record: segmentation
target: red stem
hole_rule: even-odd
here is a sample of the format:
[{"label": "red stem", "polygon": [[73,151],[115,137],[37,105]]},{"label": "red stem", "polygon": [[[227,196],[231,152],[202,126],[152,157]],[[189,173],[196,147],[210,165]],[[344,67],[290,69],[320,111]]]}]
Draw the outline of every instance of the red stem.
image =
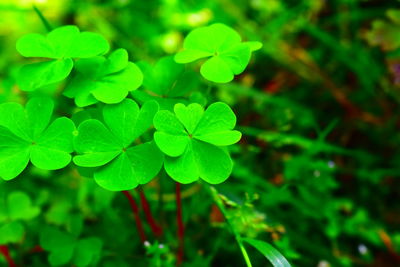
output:
[{"label": "red stem", "polygon": [[30,252],[33,253],[37,253],[44,252],[44,249],[39,245],[37,245],[31,249]]},{"label": "red stem", "polygon": [[177,213],[177,217],[178,233],[179,247],[177,255],[177,265],[179,265],[183,263],[184,257],[184,230],[185,232],[183,221],[182,211],[181,192],[181,184],[177,182],[176,185],[176,197]]},{"label": "red stem", "polygon": [[140,195],[141,203],[143,209],[146,216],[146,218],[155,236],[158,237],[162,236],[163,232],[163,231],[162,227],[158,225],[154,219],[154,218],[151,211],[150,206],[142,189],[138,189]]},{"label": "red stem", "polygon": [[130,204],[132,211],[134,215],[138,232],[140,236],[142,242],[146,241],[147,239],[144,231],[143,228],[139,214],[139,209],[134,199],[130,193],[129,191],[122,191],[122,192],[127,198]]},{"label": "red stem", "polygon": [[9,267],[16,267],[16,265],[12,258],[11,259],[11,255],[10,255],[8,247],[5,245],[0,245],[0,254],[2,254],[5,258],[5,259],[7,262]]}]

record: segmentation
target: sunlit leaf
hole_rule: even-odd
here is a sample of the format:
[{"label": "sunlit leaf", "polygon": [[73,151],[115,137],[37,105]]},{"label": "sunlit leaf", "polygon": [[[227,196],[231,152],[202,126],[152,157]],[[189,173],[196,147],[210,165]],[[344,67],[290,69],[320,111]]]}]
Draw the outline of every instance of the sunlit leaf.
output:
[{"label": "sunlit leaf", "polygon": [[251,52],[260,49],[262,44],[258,42],[248,42],[242,43],[240,35],[230,27],[220,23],[216,23],[209,26],[198,28],[190,32],[184,41],[184,50],[175,55],[175,61],[182,64],[192,62],[204,58],[208,58],[201,67],[201,74],[208,80],[218,83],[226,83],[232,81],[235,75],[242,73],[250,61]]},{"label": "sunlit leaf", "polygon": [[165,162],[165,168],[167,172],[172,178],[181,183],[192,183],[200,178],[211,184],[221,183],[227,179],[232,171],[233,164],[229,154],[222,146],[230,145],[239,141],[241,137],[240,132],[232,130],[236,123],[236,118],[230,107],[223,103],[219,102],[211,105],[205,110],[198,104],[191,104],[187,106],[180,104],[176,104],[174,109],[175,113],[167,111],[159,111],[154,118],[154,125],[157,130],[154,135],[154,140],[162,152],[167,155]]},{"label": "sunlit leaf", "polygon": [[279,251],[269,244],[263,241],[247,238],[243,238],[242,240],[246,242],[255,248],[267,258],[271,263],[274,267],[291,267],[290,263],[283,257]]},{"label": "sunlit leaf", "polygon": [[74,163],[82,167],[100,167],[94,171],[95,181],[104,188],[113,191],[129,190],[134,188],[141,184],[145,184],[157,175],[161,168],[163,163],[163,155],[151,141],[137,146],[131,144],[146,131],[152,124],[153,118],[158,109],[157,102],[152,102],[146,103],[139,109],[138,105],[132,99],[126,99],[120,103],[103,107],[103,112],[104,124],[98,120],[90,119],[81,123],[78,128],[78,134],[74,140],[75,148],[79,155],[74,157]]},{"label": "sunlit leaf", "polygon": [[0,177],[6,180],[12,179],[19,175],[26,167],[30,160],[36,167],[47,170],[53,170],[62,168],[69,164],[71,160],[70,153],[73,151],[72,138],[75,127],[72,121],[65,117],[59,118],[50,123],[54,105],[50,99],[44,98],[31,98],[27,104],[25,110],[18,104],[14,103],[8,103],[0,104],[0,111],[2,111],[0,118],[0,163]]}]

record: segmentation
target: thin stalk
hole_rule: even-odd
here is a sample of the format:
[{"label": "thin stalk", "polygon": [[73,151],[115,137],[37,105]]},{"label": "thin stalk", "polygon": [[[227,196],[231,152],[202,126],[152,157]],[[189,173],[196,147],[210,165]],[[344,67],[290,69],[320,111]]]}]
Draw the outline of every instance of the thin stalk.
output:
[{"label": "thin stalk", "polygon": [[135,218],[137,229],[142,242],[144,242],[148,239],[147,238],[143,229],[143,228],[139,214],[139,209],[136,203],[136,202],[132,196],[129,191],[123,191],[121,192],[125,195],[129,202],[133,213]]},{"label": "thin stalk", "polygon": [[9,267],[16,267],[16,265],[11,256],[9,252],[9,250],[7,246],[5,245],[0,245],[0,255],[1,253],[4,257]]},{"label": "thin stalk", "polygon": [[207,185],[205,186],[208,187],[208,190],[215,202],[218,207],[224,216],[231,230],[234,235],[240,249],[243,255],[247,267],[252,267],[252,265],[250,259],[246,250],[243,244],[242,239],[240,235],[233,226],[230,222],[227,215],[228,215],[223,203],[220,198],[217,191],[214,187]]},{"label": "thin stalk", "polygon": [[52,29],[52,27],[48,21],[44,16],[40,10],[34,5],[33,4],[33,8],[36,13],[45,27],[48,32],[49,30],[49,33]]},{"label": "thin stalk", "polygon": [[162,236],[163,232],[163,230],[161,226],[160,227],[156,221],[155,221],[151,211],[150,206],[142,189],[138,189],[141,201],[141,204],[147,220],[152,230],[153,234],[157,237],[158,237]]},{"label": "thin stalk", "polygon": [[176,213],[177,219],[178,232],[177,234],[178,236],[179,246],[177,254],[177,265],[181,265],[183,263],[184,257],[184,233],[185,231],[183,221],[182,211],[181,190],[181,184],[177,182],[176,183],[176,195],[177,215]]},{"label": "thin stalk", "polygon": [[37,253],[44,252],[44,249],[39,245],[37,245],[31,249],[30,252],[33,253]]}]

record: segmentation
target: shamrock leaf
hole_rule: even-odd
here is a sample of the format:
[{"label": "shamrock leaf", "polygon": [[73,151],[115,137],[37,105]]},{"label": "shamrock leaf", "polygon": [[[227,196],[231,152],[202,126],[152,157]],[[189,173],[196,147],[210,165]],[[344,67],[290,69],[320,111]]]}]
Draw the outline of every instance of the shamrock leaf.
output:
[{"label": "shamrock leaf", "polygon": [[138,90],[131,93],[133,96],[140,101],[144,101],[152,99],[157,101],[161,106],[161,108],[172,109],[175,104],[179,102],[187,102],[182,98],[199,85],[199,81],[194,72],[186,71],[183,65],[177,63],[173,60],[173,56],[162,57],[154,66],[146,62],[139,62],[138,64],[144,75],[143,85],[145,91]]},{"label": "shamrock leaf", "polygon": [[84,167],[98,167],[94,173],[94,178],[97,183],[104,188],[113,191],[129,190],[134,188],[141,184],[147,183],[158,174],[163,164],[163,156],[156,146],[153,142],[149,142],[134,146],[131,144],[152,125],[154,115],[158,110],[158,104],[154,101],[146,102],[140,110],[136,102],[130,99],[126,99],[118,104],[105,106],[103,112],[104,124],[98,120],[93,119],[87,120],[80,124],[78,128],[78,134],[74,140],[76,150],[80,155],[74,157],[74,163],[79,166]]},{"label": "shamrock leaf", "polygon": [[88,266],[92,264],[94,267],[98,261],[99,261],[102,248],[103,245],[101,240],[97,238],[92,237],[90,238],[82,239],[77,242],[75,249],[75,253],[73,261],[77,266]]},{"label": "shamrock leaf", "polygon": [[139,68],[133,63],[128,61],[128,52],[124,49],[116,49],[107,59],[104,57],[98,57],[87,59],[82,59],[76,62],[76,68],[78,73],[67,86],[64,95],[71,98],[75,98],[75,102],[77,106],[82,107],[96,103],[99,101],[109,104],[113,104],[121,102],[127,96],[129,91],[136,90],[142,83],[143,79],[143,75]]},{"label": "shamrock leaf", "polygon": [[24,65],[20,70],[17,77],[17,80],[21,90],[28,91],[32,91],[39,88],[64,80],[68,76],[71,71],[73,67],[73,61],[69,58],[64,59],[46,61],[30,64]]},{"label": "shamrock leaf", "polygon": [[29,220],[37,216],[40,212],[40,208],[33,206],[30,197],[26,193],[17,191],[10,194],[7,199],[8,213],[9,217],[13,220]]},{"label": "shamrock leaf", "polygon": [[75,128],[73,122],[69,119],[65,117],[58,118],[50,124],[54,106],[53,101],[47,98],[36,97],[29,100],[24,109],[19,103],[8,103],[0,104],[0,176],[5,180],[11,180],[20,174],[26,167],[30,159],[34,166],[47,170],[53,170],[65,167],[71,160],[70,154],[73,150],[72,139],[72,135]]},{"label": "shamrock leaf", "polygon": [[28,57],[38,57],[52,59],[47,61],[29,64],[22,67],[18,75],[18,82],[22,90],[28,91],[32,91],[42,87],[48,85],[64,80],[70,73],[73,67],[73,62],[72,58],[88,58],[104,54],[109,50],[109,45],[105,39],[99,34],[88,32],[80,32],[76,26],[68,25],[53,30],[45,36],[40,34],[27,34],[19,39],[16,46],[17,51],[23,56]]},{"label": "shamrock leaf", "polygon": [[250,61],[251,52],[260,49],[262,45],[260,42],[241,42],[241,38],[239,34],[231,28],[223,24],[218,23],[210,26],[202,27],[196,29],[190,32],[183,42],[184,50],[175,55],[174,59],[178,63],[189,63],[204,58],[209,58],[201,67],[200,71],[203,77],[211,81],[219,83],[226,83],[232,81],[235,75],[242,73]]},{"label": "shamrock leaf", "polygon": [[187,106],[180,104],[176,104],[174,108],[174,114],[168,110],[159,111],[154,118],[154,125],[157,130],[154,135],[154,139],[157,145],[163,153],[167,155],[164,165],[167,172],[174,180],[186,184],[196,181],[199,177],[209,183],[214,184],[220,183],[226,180],[229,176],[232,170],[233,164],[229,154],[221,147],[233,144],[239,141],[241,137],[241,133],[233,129],[236,123],[236,116],[227,104],[221,102],[217,102],[209,106],[205,112],[199,104],[194,103]]},{"label": "shamrock leaf", "polygon": [[71,214],[72,204],[67,200],[63,199],[55,202],[52,202],[48,210],[46,211],[45,218],[47,222],[56,225],[66,225],[70,219],[71,218]]},{"label": "shamrock leaf", "polygon": [[25,232],[24,227],[20,222],[12,221],[14,222],[7,223],[3,225],[0,225],[0,244],[16,243],[20,241],[23,237]]},{"label": "shamrock leaf", "polygon": [[77,266],[87,266],[96,264],[100,256],[100,254],[103,245],[101,240],[93,237],[78,240],[72,235],[68,233],[62,232],[56,228],[52,227],[47,227],[41,232],[40,239],[40,244],[43,249],[50,252],[48,259],[50,264],[53,266],[57,266],[64,265],[72,261]]}]

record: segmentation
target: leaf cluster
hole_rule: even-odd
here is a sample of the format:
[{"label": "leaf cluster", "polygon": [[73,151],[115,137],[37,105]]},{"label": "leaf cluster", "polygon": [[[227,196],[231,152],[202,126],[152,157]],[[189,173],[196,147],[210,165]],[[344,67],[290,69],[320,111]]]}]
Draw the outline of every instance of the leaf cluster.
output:
[{"label": "leaf cluster", "polygon": [[208,58],[201,67],[200,72],[205,79],[218,83],[226,83],[232,81],[235,75],[242,73],[250,61],[251,53],[261,48],[262,44],[259,42],[241,42],[241,36],[233,29],[221,23],[217,23],[209,26],[198,28],[190,32],[184,41],[184,50],[175,55],[174,60],[179,63],[189,63],[199,59]]},{"label": "leaf cluster", "polygon": [[0,177],[6,180],[12,179],[19,175],[26,167],[30,161],[36,167],[47,170],[54,170],[63,168],[68,165],[71,160],[70,154],[73,150],[72,138],[75,127],[73,122],[66,117],[62,117],[52,120],[54,106],[54,102],[48,98],[40,97],[30,98],[24,109],[20,104],[11,102],[0,104]]}]

